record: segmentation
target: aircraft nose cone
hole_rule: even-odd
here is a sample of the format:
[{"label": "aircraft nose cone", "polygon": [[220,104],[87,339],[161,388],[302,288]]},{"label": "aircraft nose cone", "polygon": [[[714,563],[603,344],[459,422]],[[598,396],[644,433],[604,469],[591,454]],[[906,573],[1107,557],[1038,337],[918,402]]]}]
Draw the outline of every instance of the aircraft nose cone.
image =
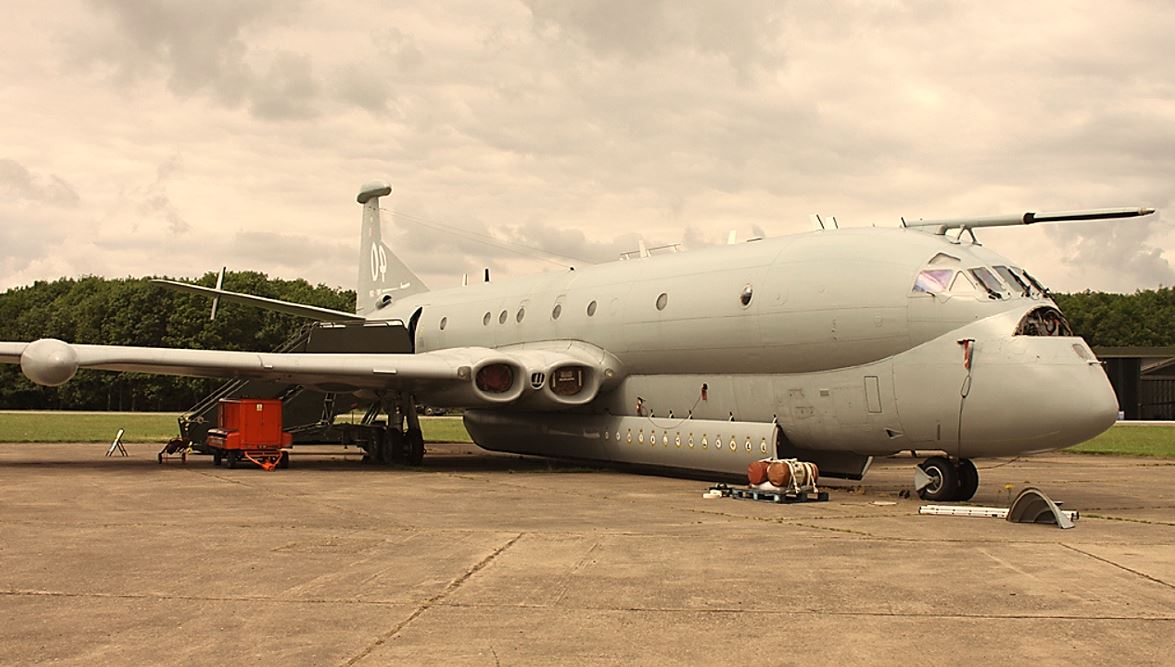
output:
[{"label": "aircraft nose cone", "polygon": [[55,339],[40,339],[28,345],[21,356],[20,365],[25,376],[38,385],[47,386],[59,386],[69,381],[78,370],[78,361],[76,352],[68,343]]},{"label": "aircraft nose cone", "polygon": [[1048,451],[1076,445],[1100,434],[1114,424],[1118,412],[1117,398],[1104,371],[1097,363],[1079,356],[1063,340],[1032,340],[1031,355],[1008,355],[1006,359],[987,357],[985,365],[976,364],[972,388],[963,406],[960,455],[965,457],[1006,456]]},{"label": "aircraft nose cone", "polygon": [[1097,367],[1089,367],[1090,378],[1071,387],[1068,393],[1070,399],[1062,416],[1065,431],[1067,436],[1075,445],[1097,436],[1111,427],[1116,422],[1119,408],[1116,395],[1106,375]]}]

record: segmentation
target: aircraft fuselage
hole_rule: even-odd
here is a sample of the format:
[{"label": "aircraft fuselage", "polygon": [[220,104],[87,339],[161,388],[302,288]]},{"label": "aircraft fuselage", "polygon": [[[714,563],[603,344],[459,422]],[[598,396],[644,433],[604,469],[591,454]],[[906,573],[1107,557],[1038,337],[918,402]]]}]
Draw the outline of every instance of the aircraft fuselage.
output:
[{"label": "aircraft fuselage", "polygon": [[[1112,424],[1118,407],[1106,376],[1081,338],[1070,335],[1026,335],[1024,318],[1056,309],[1051,299],[1023,281],[1018,265],[984,248],[913,230],[864,228],[825,231],[611,263],[497,283],[483,283],[409,296],[368,317],[412,320],[417,352],[476,345],[511,350],[576,340],[615,358],[619,373],[590,403],[564,411],[563,422],[595,425],[594,416],[645,419],[664,447],[659,456],[634,447],[631,456],[612,449],[613,427],[580,428],[575,436],[551,434],[552,417],[527,416],[526,406],[497,408],[493,417],[472,411],[466,421],[479,445],[498,450],[719,471],[739,470],[764,453],[750,435],[705,457],[668,444],[690,434],[690,422],[778,423],[790,448],[867,457],[904,450],[940,450],[959,458],[1009,455],[1060,448],[1092,437]],[[608,434],[609,449],[600,448],[602,435]],[[616,432],[627,445],[628,432]]]}]

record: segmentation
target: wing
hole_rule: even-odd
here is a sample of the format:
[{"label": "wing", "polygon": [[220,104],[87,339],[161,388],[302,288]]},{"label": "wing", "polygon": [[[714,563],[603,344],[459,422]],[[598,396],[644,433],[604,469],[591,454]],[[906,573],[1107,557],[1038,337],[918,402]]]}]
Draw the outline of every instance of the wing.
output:
[{"label": "wing", "polygon": [[332,392],[371,390],[409,391],[438,405],[479,406],[523,401],[530,407],[564,407],[590,402],[606,379],[618,377],[605,355],[572,342],[561,342],[552,349],[505,351],[479,347],[460,347],[415,354],[353,354],[273,353],[70,344],[56,339],[43,339],[30,343],[0,343],[0,362],[19,363],[28,378],[39,385],[58,386],[70,380],[79,368],[195,377],[260,379],[284,382]]}]

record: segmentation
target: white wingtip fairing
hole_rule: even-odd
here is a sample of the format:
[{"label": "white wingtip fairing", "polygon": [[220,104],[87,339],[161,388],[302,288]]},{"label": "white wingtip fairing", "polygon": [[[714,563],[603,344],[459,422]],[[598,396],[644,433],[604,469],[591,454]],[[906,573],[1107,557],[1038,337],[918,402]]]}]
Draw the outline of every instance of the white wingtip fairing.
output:
[{"label": "white wingtip fairing", "polygon": [[68,343],[55,339],[41,339],[27,345],[21,356],[20,363],[22,371],[27,378],[38,385],[53,387],[63,385],[75,376],[79,365],[77,353]]}]

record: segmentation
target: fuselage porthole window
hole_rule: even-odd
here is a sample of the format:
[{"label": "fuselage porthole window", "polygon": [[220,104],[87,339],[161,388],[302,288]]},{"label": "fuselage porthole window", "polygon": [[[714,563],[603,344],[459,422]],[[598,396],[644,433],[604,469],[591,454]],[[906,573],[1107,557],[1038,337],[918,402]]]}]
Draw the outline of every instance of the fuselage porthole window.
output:
[{"label": "fuselage porthole window", "polygon": [[498,320],[500,324],[504,324],[508,316],[508,314],[506,310],[502,310],[500,313]]},{"label": "fuselage porthole window", "polygon": [[443,331],[446,327],[447,323],[447,317],[442,317],[439,324],[439,329]]},{"label": "fuselage porthole window", "polygon": [[593,316],[596,312],[597,308],[597,302],[594,300],[589,303],[587,307],[586,312],[589,317]]},{"label": "fuselage porthole window", "polygon": [[753,296],[752,284],[747,283],[740,294],[739,300],[742,306],[745,307],[749,306]]},{"label": "fuselage porthole window", "polygon": [[491,317],[491,313],[487,311],[484,315],[483,318],[483,326],[488,326],[490,322]]},{"label": "fuselage porthole window", "polygon": [[551,316],[553,320],[558,320],[561,314],[562,309],[561,304],[556,304],[553,309]]},{"label": "fuselage porthole window", "polygon": [[525,316],[525,308],[520,307],[516,315],[516,322],[521,323]]},{"label": "fuselage porthole window", "polygon": [[667,305],[668,298],[667,293],[662,292],[657,298],[656,303],[656,307],[658,311],[663,311]]}]

